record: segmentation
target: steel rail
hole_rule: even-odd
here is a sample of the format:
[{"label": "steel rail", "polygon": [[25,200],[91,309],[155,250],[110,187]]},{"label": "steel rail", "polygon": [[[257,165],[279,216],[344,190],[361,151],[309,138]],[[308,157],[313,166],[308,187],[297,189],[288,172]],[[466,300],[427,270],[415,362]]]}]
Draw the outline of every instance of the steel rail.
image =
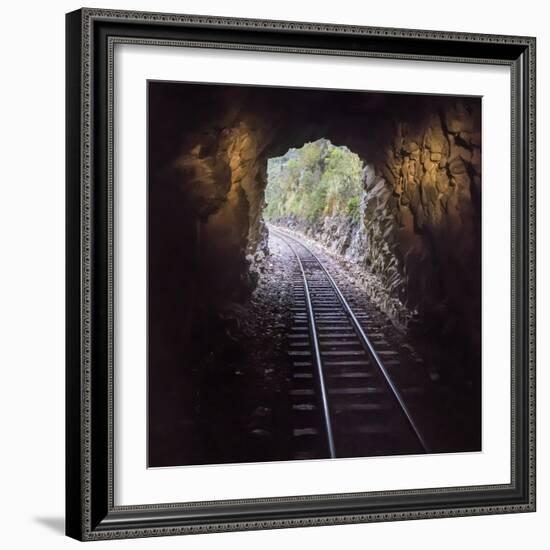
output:
[{"label": "steel rail", "polygon": [[[307,279],[303,265],[298,253],[292,245],[282,234],[276,235],[289,247],[297,259],[303,279],[307,308],[309,331],[313,347],[316,366],[317,377],[320,389],[320,398],[323,410],[323,416],[329,452],[331,458],[336,458],[336,453],[333,433],[325,381],[324,377],[320,347],[310,294]],[[273,233],[278,233],[275,229]]]},{"label": "steel rail", "polygon": [[[411,428],[423,449],[426,453],[430,452],[427,443],[420,430],[414,421],[410,412],[402,396],[369,339],[342,293],[333,278],[317,256],[305,245],[295,238],[279,229],[273,229],[273,231],[290,239],[301,246],[310,253],[312,257],[316,260],[326,276],[333,289],[337,295],[357,334],[374,362],[382,374],[400,407]],[[295,250],[292,251],[296,254]],[[286,243],[290,246],[290,243]]]}]

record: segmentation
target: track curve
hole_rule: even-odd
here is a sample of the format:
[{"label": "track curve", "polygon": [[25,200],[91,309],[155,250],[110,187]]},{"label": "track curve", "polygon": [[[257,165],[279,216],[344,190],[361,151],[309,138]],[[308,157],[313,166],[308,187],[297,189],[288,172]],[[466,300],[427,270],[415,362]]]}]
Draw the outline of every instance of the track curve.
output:
[{"label": "track curve", "polygon": [[[295,458],[345,457],[421,453],[429,452],[428,445],[369,336],[369,316],[367,311],[352,306],[335,279],[321,260],[308,246],[284,230],[269,225],[270,234],[285,243],[295,257],[299,268],[292,282],[294,299],[293,324],[288,335],[290,357],[292,364],[292,398],[294,417]],[[394,352],[386,350],[385,355],[391,358]]]}]

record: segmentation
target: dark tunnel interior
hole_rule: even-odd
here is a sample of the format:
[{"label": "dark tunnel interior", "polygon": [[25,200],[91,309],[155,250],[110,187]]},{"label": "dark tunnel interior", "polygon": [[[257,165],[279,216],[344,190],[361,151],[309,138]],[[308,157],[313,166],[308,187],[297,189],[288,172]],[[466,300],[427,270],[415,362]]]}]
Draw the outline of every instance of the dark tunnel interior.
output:
[{"label": "dark tunnel interior", "polygon": [[[268,317],[278,309],[258,301],[258,294],[283,300],[285,279],[269,264],[284,252],[274,246],[264,217],[269,160],[283,156],[291,149],[322,140],[348,149],[360,157],[363,167],[359,222],[336,216],[326,223],[313,225],[285,219],[291,228],[323,243],[369,276],[363,292],[404,342],[425,352],[442,387],[437,407],[447,399],[463,413],[453,421],[463,431],[454,440],[433,430],[436,452],[480,449],[481,313],[481,98],[149,81],[148,88],[148,288],[149,466],[288,459],[286,377],[276,366],[285,361],[285,353],[275,338],[267,339],[273,327],[284,326],[284,318]],[[273,340],[273,372],[251,366],[253,361],[267,363],[263,353]],[[420,412],[427,419],[437,416],[437,409]]]}]

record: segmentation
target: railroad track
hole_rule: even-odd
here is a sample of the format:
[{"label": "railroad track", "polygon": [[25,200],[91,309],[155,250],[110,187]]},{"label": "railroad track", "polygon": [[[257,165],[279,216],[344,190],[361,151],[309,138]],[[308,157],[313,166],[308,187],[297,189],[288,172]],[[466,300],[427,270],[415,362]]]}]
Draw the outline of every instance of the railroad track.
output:
[{"label": "railroad track", "polygon": [[287,336],[292,369],[291,389],[294,459],[349,457],[422,453],[429,452],[426,442],[385,366],[397,362],[398,353],[387,346],[378,324],[372,322],[367,310],[348,301],[340,287],[318,257],[303,243],[285,231],[270,226],[270,233],[288,246],[297,260],[297,267],[292,282],[294,304],[292,325]]}]

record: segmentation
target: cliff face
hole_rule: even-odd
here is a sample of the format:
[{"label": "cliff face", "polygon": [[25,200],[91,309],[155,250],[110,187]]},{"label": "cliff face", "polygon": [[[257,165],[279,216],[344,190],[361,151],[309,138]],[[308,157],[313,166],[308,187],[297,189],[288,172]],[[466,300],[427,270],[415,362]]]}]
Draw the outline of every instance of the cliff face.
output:
[{"label": "cliff face", "polygon": [[[481,202],[480,99],[374,94],[212,86],[185,86],[161,82],[150,89],[151,148],[150,152],[151,242],[158,256],[171,258],[157,263],[151,277],[152,313],[170,310],[182,327],[190,327],[209,307],[219,311],[246,298],[255,284],[262,259],[266,254],[266,228],[263,218],[268,159],[284,154],[289,149],[323,137],[356,153],[365,166],[356,217],[341,212],[324,217],[321,226],[302,227],[370,275],[369,290],[379,304],[398,323],[436,331],[443,336],[477,338],[480,332],[480,230]],[[175,314],[174,294],[185,311]],[[479,349],[479,341],[470,341],[472,347]]]}]

